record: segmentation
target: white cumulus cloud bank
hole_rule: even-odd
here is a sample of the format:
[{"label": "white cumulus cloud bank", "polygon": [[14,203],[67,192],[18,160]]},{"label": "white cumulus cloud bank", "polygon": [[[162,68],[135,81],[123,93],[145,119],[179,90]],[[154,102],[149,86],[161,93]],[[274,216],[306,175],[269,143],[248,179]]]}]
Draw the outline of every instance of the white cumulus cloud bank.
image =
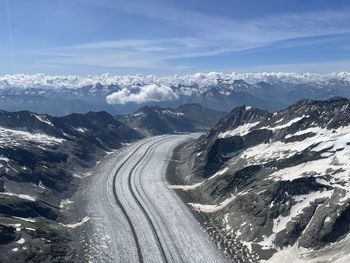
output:
[{"label": "white cumulus cloud bank", "polygon": [[134,87],[126,87],[117,92],[114,93],[106,97],[107,102],[110,104],[118,104],[135,103],[140,104],[148,102],[153,102],[168,101],[178,99],[178,95],[174,93],[174,91],[169,87],[164,85],[151,84],[147,85]]}]

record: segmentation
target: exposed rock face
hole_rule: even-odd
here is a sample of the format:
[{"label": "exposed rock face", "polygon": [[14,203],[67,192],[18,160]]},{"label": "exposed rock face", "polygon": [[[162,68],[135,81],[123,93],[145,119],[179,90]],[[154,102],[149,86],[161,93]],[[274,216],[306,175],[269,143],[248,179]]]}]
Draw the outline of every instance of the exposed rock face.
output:
[{"label": "exposed rock face", "polygon": [[16,238],[16,232],[14,227],[9,227],[4,225],[0,225],[0,232],[1,238],[0,243],[1,245],[10,243],[10,242],[15,240]]},{"label": "exposed rock face", "polygon": [[[252,134],[248,134],[245,137],[239,136],[240,132],[245,132],[245,128],[243,127],[242,131],[238,131],[238,134],[230,134],[230,130],[245,125],[247,129],[249,125],[255,125],[259,122],[269,117],[271,114],[265,111],[245,106],[235,108],[235,109],[220,121],[217,124],[208,134],[199,138],[194,146],[194,152],[201,154],[195,158],[194,169],[198,176],[208,177],[220,167],[221,163],[226,161],[236,155],[248,145],[252,145],[255,143],[262,142],[270,137],[271,131],[265,130],[260,130],[256,131]],[[202,162],[204,157],[207,161]],[[226,130],[227,136],[224,135]],[[221,132],[224,136],[220,136]]]},{"label": "exposed rock face", "polygon": [[[183,177],[183,184],[195,184],[185,188],[196,200],[192,207],[212,218],[220,219],[225,226],[224,231],[235,234],[235,238],[240,240],[250,248],[251,252],[260,254],[260,259],[269,257],[278,250],[287,251],[287,247],[294,247],[301,253],[301,248],[310,249],[304,256],[314,257],[331,246],[336,246],[348,242],[350,229],[350,161],[350,102],[346,99],[337,97],[326,101],[303,100],[275,114],[249,107],[240,107],[235,109],[218,123],[213,129],[185,148],[186,152],[192,156],[187,164],[191,165],[192,175]],[[335,249],[336,252],[329,254],[325,259],[331,261],[334,257],[344,254],[344,250]],[[283,252],[278,252],[273,257],[278,257]]]},{"label": "exposed rock face", "polygon": [[68,197],[76,189],[78,181],[76,174],[83,175],[87,167],[91,167],[97,159],[112,149],[116,149],[125,143],[142,138],[142,135],[118,121],[112,116],[105,112],[90,112],[86,114],[73,114],[62,117],[54,117],[25,111],[19,112],[10,112],[0,111],[0,262],[70,262],[75,259],[78,263],[75,247],[70,245],[71,237],[69,229],[61,223],[66,219],[63,215],[64,207],[61,200]]},{"label": "exposed rock face", "polygon": [[117,116],[117,119],[127,125],[141,132],[145,135],[156,135],[179,132],[192,132],[205,131],[211,129],[219,119],[223,117],[226,113],[213,110],[207,109],[198,104],[185,104],[175,109],[167,108],[162,108],[158,106],[146,106],[141,108],[134,113],[129,115]]}]

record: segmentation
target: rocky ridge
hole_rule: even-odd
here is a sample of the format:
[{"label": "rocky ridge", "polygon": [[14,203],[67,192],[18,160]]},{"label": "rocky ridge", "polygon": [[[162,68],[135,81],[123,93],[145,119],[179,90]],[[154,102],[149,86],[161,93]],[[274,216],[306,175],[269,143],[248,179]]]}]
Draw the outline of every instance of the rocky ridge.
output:
[{"label": "rocky ridge", "polygon": [[119,122],[112,116],[105,112],[90,112],[86,114],[73,114],[62,117],[55,117],[33,113],[28,111],[16,112],[0,111],[0,248],[0,262],[78,262],[78,246],[72,242],[74,238],[72,231],[89,219],[87,218],[78,218],[76,223],[66,214],[72,203],[69,199],[70,195],[76,190],[80,178],[88,175],[87,170],[101,157],[113,149],[120,148],[124,144],[143,137],[139,133]]},{"label": "rocky ridge", "polygon": [[190,207],[222,226],[220,230],[222,234],[219,241],[229,249],[233,242],[239,242],[250,250],[251,261],[268,260],[273,262],[287,259],[292,262],[296,260],[333,262],[336,258],[343,258],[349,255],[345,245],[349,243],[350,182],[349,177],[350,136],[350,100],[337,97],[325,101],[303,100],[281,111],[272,113],[249,106],[244,106],[236,108],[216,125],[213,129],[185,147],[186,157],[189,161],[181,168],[192,173],[183,173],[182,184],[172,187],[190,195],[192,199]]},{"label": "rocky ridge", "polygon": [[205,108],[198,104],[184,104],[175,109],[169,108],[162,108],[158,106],[146,106],[142,107],[132,114],[117,116],[116,118],[124,124],[137,130],[146,136],[151,135],[157,135],[169,133],[184,132],[200,132],[208,130],[214,126],[216,122],[226,114],[225,112],[221,112]]}]

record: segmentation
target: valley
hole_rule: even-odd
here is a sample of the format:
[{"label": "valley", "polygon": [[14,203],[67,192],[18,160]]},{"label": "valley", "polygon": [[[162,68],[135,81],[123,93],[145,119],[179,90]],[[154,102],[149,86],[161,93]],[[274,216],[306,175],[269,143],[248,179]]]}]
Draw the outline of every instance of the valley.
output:
[{"label": "valley", "polygon": [[124,0],[1,0],[0,9],[0,263],[350,263],[350,0],[246,0],[242,1]]},{"label": "valley", "polygon": [[0,112],[1,159],[0,232],[3,241],[0,258],[6,261],[11,255],[13,262],[33,261],[50,262],[127,262],[199,262],[274,262],[282,260],[308,262],[343,260],[347,257],[349,200],[348,153],[349,102],[346,98],[335,97],[324,101],[302,100],[280,111],[272,113],[250,106],[237,107],[227,114],[207,109],[195,104],[184,105],[178,108],[144,107],[131,114],[113,116],[105,112],[93,112],[56,117],[28,112]]},{"label": "valley", "polygon": [[87,215],[90,219],[84,226],[91,234],[86,244],[87,254],[87,260],[95,262],[184,262],[191,258],[191,262],[225,262],[223,257],[205,234],[189,209],[168,185],[166,178],[167,165],[172,155],[172,150],[178,145],[193,139],[192,135],[166,135],[142,140],[127,147],[121,152],[112,154],[96,166],[94,174],[89,178],[88,187],[84,187],[84,191],[87,198]]}]

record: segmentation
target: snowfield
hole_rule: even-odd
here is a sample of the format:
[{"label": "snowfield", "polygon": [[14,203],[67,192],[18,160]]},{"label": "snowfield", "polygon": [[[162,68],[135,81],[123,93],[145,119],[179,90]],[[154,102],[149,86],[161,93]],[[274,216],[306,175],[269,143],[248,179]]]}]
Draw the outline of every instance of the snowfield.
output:
[{"label": "snowfield", "polygon": [[236,129],[230,130],[223,132],[218,135],[218,138],[226,138],[236,136],[243,136],[247,134],[248,134],[251,129],[259,124],[259,122],[252,122],[254,123],[249,123],[242,125],[238,126]]},{"label": "snowfield", "polygon": [[7,192],[0,192],[0,195],[2,195],[14,197],[18,197],[18,198],[30,201],[34,201],[32,202],[36,201],[36,198],[28,195],[22,194],[18,194]]},{"label": "snowfield", "polygon": [[51,136],[49,136],[43,133],[38,132],[36,133],[32,133],[24,130],[16,129],[12,129],[1,127],[0,128],[0,148],[2,144],[3,145],[7,147],[10,146],[22,146],[24,142],[25,143],[36,143],[42,145],[52,145],[59,144],[65,141],[63,140],[65,139],[58,138]]},{"label": "snowfield", "polygon": [[33,114],[38,120],[49,125],[53,127],[54,126],[48,119],[43,116],[37,115],[38,114]]}]

